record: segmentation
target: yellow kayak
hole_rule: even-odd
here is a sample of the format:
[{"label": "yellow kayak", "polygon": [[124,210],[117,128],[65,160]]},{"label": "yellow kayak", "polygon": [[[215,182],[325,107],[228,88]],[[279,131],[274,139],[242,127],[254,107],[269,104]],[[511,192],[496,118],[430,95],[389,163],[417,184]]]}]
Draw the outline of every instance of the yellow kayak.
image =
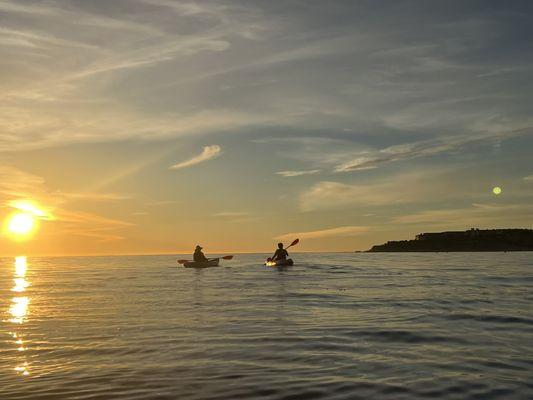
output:
[{"label": "yellow kayak", "polygon": [[265,263],[266,266],[275,267],[292,266],[294,263],[292,259],[280,260],[276,260],[274,261],[270,259],[268,259]]},{"label": "yellow kayak", "polygon": [[186,262],[183,264],[185,268],[204,268],[215,267],[219,266],[219,258],[217,258],[204,262],[196,262],[194,261]]}]

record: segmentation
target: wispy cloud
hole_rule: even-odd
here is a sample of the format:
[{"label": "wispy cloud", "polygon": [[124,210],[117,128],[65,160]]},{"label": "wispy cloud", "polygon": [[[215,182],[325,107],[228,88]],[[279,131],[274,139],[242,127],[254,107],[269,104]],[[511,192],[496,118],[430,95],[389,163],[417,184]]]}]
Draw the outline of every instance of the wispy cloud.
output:
[{"label": "wispy cloud", "polygon": [[14,167],[4,165],[0,165],[0,196],[6,201],[23,198],[31,198],[38,200],[48,195],[48,193],[45,187],[45,181],[42,177],[28,173]]},{"label": "wispy cloud", "polygon": [[157,200],[150,202],[146,205],[155,207],[164,206],[168,206],[177,204],[179,202],[175,200]]},{"label": "wispy cloud", "polygon": [[0,205],[24,211],[30,211],[39,218],[55,225],[53,235],[77,235],[91,237],[97,240],[117,240],[123,237],[115,232],[117,231],[132,226],[132,223],[115,218],[111,218],[74,208],[71,204],[72,200],[99,201],[117,201],[127,199],[128,197],[113,193],[69,192],[61,192],[50,188],[42,177],[32,174],[10,166],[0,165]]},{"label": "wispy cloud", "polygon": [[60,204],[64,204],[73,200],[100,201],[117,201],[130,199],[130,196],[118,193],[100,192],[81,192],[53,190],[49,188],[46,182],[42,177],[26,172],[14,167],[4,165],[0,165],[0,200],[3,199],[8,202],[12,200],[23,199],[31,199],[45,203]]},{"label": "wispy cloud", "polygon": [[221,222],[242,223],[246,223],[254,221],[257,221],[261,219],[261,217],[250,212],[246,211],[223,211],[212,214],[212,217],[217,219]]},{"label": "wispy cloud", "polygon": [[126,195],[117,193],[112,193],[90,192],[56,192],[56,196],[57,195],[66,199],[67,200],[76,200],[95,201],[102,202],[115,201],[126,200],[131,199],[131,196]]},{"label": "wispy cloud", "polygon": [[479,177],[478,172],[469,168],[459,167],[432,167],[428,167],[418,170],[405,172],[401,171],[370,180],[348,183],[333,181],[320,181],[300,193],[299,200],[300,210],[308,211],[360,207],[366,212],[371,208],[387,206],[394,208],[399,205],[416,204],[422,204],[430,202],[446,202],[469,199],[473,201],[480,196],[490,196],[492,185],[490,176]]},{"label": "wispy cloud", "polygon": [[353,236],[361,234],[366,232],[370,229],[364,226],[343,226],[313,231],[298,232],[294,232],[281,235],[274,238],[277,240],[293,240],[294,238],[307,239],[315,239],[327,237],[349,236]]},{"label": "wispy cloud", "polygon": [[235,211],[228,211],[224,212],[220,212],[213,214],[213,217],[227,218],[244,217],[248,216],[251,214],[249,212]]},{"label": "wispy cloud", "polygon": [[276,172],[276,174],[285,177],[297,177],[307,175],[313,175],[318,173],[320,172],[319,168],[314,170],[310,170],[292,171],[282,171]]},{"label": "wispy cloud", "polygon": [[190,167],[217,157],[221,155],[222,151],[221,147],[217,145],[210,145],[204,147],[202,153],[196,156],[195,156],[188,160],[173,165],[168,169],[180,169]]},{"label": "wispy cloud", "polygon": [[[5,62],[0,103],[0,150],[16,150],[94,141],[114,141],[132,138],[157,139],[242,129],[252,126],[289,128],[301,132],[351,132],[346,136],[376,134],[376,142],[380,142],[379,134],[392,128],[401,136],[416,132],[431,137],[452,132],[481,133],[496,126],[504,133],[525,125],[528,114],[521,106],[531,96],[524,83],[531,81],[531,61],[517,43],[512,48],[486,38],[506,37],[510,25],[524,23],[520,12],[502,12],[503,5],[486,14],[480,9],[475,18],[470,13],[441,15],[436,29],[420,28],[419,21],[434,18],[424,7],[412,6],[412,12],[398,14],[395,8],[377,9],[375,5],[304,5],[295,14],[266,3],[229,1],[221,3],[159,0],[141,0],[117,3],[114,7],[91,6],[59,0],[42,3],[1,0],[0,9],[9,16],[0,32],[0,56]],[[334,167],[342,171],[369,168],[392,159],[401,159],[402,155],[390,156],[386,144],[381,154],[365,154],[335,161]],[[487,84],[487,76],[493,71],[506,71],[504,80],[497,74]],[[372,20],[377,17],[382,21],[396,21],[378,29]],[[498,54],[504,50],[510,53],[487,62],[486,54]],[[416,26],[422,31],[399,30],[397,26]],[[260,87],[254,86],[260,79],[268,84]],[[329,29],[333,20],[337,21],[336,30]]]},{"label": "wispy cloud", "polygon": [[[499,184],[506,190],[497,200],[525,199],[529,174],[527,154],[533,123],[529,106],[532,95],[533,61],[530,55],[531,15],[527,2],[488,2],[482,8],[458,1],[455,6],[426,6],[423,0],[409,0],[396,7],[384,7],[374,2],[298,2],[298,7],[258,1],[128,0],[86,2],[63,0],[32,1],[0,0],[0,12],[4,14],[0,31],[1,78],[0,83],[0,151],[3,161],[26,159],[28,150],[51,156],[50,146],[90,154],[89,143],[126,153],[129,143],[146,143],[146,153],[123,162],[121,157],[101,176],[91,178],[88,165],[82,165],[84,187],[51,187],[42,177],[0,167],[0,204],[15,198],[33,198],[60,211],[83,212],[98,208],[102,215],[119,221],[149,206],[150,200],[171,200],[174,194],[156,190],[146,179],[166,185],[164,168],[186,168],[221,155],[220,149],[212,146],[167,162],[170,154],[195,142],[234,146],[255,161],[242,184],[233,193],[241,202],[218,216],[220,225],[251,216],[236,215],[241,209],[252,210],[254,218],[262,208],[275,218],[294,200],[302,211],[318,211],[309,229],[324,227],[324,221],[339,225],[327,210],[342,208],[351,213],[336,215],[346,225],[357,225],[361,215],[377,212],[381,221],[403,208],[418,210],[461,207],[474,201],[473,188],[490,198],[490,188]],[[99,220],[92,223],[68,221],[90,233],[126,236],[127,226]],[[280,176],[286,182],[281,203],[262,204],[266,197],[254,192],[259,184],[265,192],[274,192]],[[196,207],[183,195],[179,207],[156,210],[161,204],[148,208],[154,219],[168,210],[173,216]],[[438,173],[417,173],[441,165],[458,165],[465,166],[453,179]],[[66,182],[54,168],[44,168],[52,183]],[[248,179],[252,173],[267,168],[273,179]],[[117,187],[128,188],[140,198],[126,199]],[[165,141],[165,151],[158,151],[152,141]],[[212,217],[218,210],[206,209],[203,216]],[[294,215],[295,223],[310,216]],[[477,172],[465,179],[469,168]],[[79,163],[91,163],[82,155]],[[239,162],[228,158],[216,162]],[[477,187],[480,180],[488,187]]]},{"label": "wispy cloud", "polygon": [[[401,188],[399,183],[395,182],[383,181],[370,184],[347,184],[339,182],[327,181],[322,181],[315,184],[309,189],[303,192],[299,197],[300,203],[300,207],[302,211],[309,211],[350,207],[361,205],[367,207],[371,207],[403,203],[417,199],[416,194],[409,190],[408,187]],[[402,179],[402,182],[406,183],[406,179]]]},{"label": "wispy cloud", "polygon": [[497,143],[510,138],[518,136],[533,133],[533,127],[529,127],[509,132],[498,132],[492,133],[463,135],[447,136],[430,140],[421,141],[398,145],[391,146],[375,152],[365,152],[350,161],[341,164],[335,167],[335,172],[347,172],[377,168],[379,165],[396,161],[412,159],[446,153],[458,150],[469,145],[473,145]]},{"label": "wispy cloud", "polygon": [[443,227],[447,229],[457,228],[462,229],[469,227],[531,227],[527,222],[533,217],[533,208],[529,203],[503,204],[484,204],[474,203],[471,207],[440,209],[423,210],[415,213],[398,216],[391,221],[396,224],[401,224],[430,226]]},{"label": "wispy cloud", "polygon": [[112,241],[125,239],[124,235],[118,233],[127,228],[135,226],[136,224],[118,219],[105,217],[94,213],[68,209],[63,207],[54,208],[55,226],[51,234],[58,236],[71,235],[93,238],[98,241]]}]

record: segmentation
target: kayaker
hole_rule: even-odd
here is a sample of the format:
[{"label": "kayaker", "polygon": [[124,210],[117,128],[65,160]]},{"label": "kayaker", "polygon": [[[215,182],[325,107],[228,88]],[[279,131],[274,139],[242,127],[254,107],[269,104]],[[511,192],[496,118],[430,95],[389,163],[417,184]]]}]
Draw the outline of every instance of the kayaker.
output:
[{"label": "kayaker", "polygon": [[284,248],[283,243],[278,243],[278,248],[271,259],[273,261],[282,260],[286,260],[289,255],[287,251]]},{"label": "kayaker", "polygon": [[203,248],[199,245],[197,245],[194,252],[193,258],[195,262],[208,262],[209,260],[207,259],[202,251]]}]

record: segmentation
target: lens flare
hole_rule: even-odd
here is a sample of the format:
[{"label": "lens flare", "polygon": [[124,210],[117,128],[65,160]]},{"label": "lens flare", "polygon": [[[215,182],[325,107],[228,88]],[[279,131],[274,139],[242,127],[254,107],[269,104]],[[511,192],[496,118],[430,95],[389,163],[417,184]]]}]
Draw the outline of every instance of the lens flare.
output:
[{"label": "lens flare", "polygon": [[493,194],[498,195],[500,195],[502,193],[502,189],[499,187],[497,186],[492,189]]}]

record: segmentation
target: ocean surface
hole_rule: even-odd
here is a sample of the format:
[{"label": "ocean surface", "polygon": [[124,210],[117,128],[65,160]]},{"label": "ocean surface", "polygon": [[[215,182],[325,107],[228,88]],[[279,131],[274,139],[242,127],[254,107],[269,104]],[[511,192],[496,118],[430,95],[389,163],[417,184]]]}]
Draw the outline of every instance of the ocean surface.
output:
[{"label": "ocean surface", "polygon": [[280,270],[263,266],[264,254],[238,255],[218,268],[195,270],[179,267],[175,260],[183,256],[76,257],[0,259],[0,399],[325,399],[533,399],[533,253],[305,254],[292,253],[296,266]]}]

